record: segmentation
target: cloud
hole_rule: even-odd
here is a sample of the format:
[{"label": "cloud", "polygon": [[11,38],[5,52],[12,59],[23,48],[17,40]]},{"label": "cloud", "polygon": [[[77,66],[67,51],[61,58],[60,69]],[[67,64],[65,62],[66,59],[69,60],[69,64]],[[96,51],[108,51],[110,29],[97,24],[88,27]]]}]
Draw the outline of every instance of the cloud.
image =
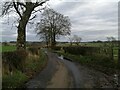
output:
[{"label": "cloud", "polygon": [[64,14],[69,16],[71,20],[72,24],[72,34],[76,34],[80,36],[80,35],[84,38],[86,36],[88,36],[84,39],[87,41],[92,40],[98,40],[96,39],[105,40],[106,38],[106,36],[113,36],[117,38],[118,36],[118,15],[117,17],[118,13],[118,5],[117,7],[118,3],[116,2],[110,2],[106,0],[104,1],[97,0],[93,2],[81,2],[83,3],[79,2],[75,3],[71,2],[67,3],[68,2],[63,2],[65,3],[59,6],[56,6],[61,13],[65,13]]},{"label": "cloud", "polygon": [[[82,37],[84,41],[101,40],[106,40],[106,37],[109,36],[113,36],[117,38],[118,36],[118,0],[81,0],[60,0],[51,0],[47,2],[47,5],[51,8],[52,8],[58,12],[66,16],[70,16],[69,17],[71,21],[72,26],[71,31],[72,33],[70,34],[74,35],[74,34],[78,35]],[[11,31],[10,29],[12,25],[10,25],[6,24],[8,19],[7,17],[0,19],[0,21],[2,24],[2,38],[9,41],[14,39],[15,40],[16,40],[17,34],[17,28],[13,27]],[[39,37],[36,37],[35,28],[35,23],[40,21],[40,14],[37,14],[37,18],[33,20],[34,24],[27,24],[27,40],[32,40],[36,41],[39,40]],[[10,21],[9,19],[10,24],[14,22],[16,19],[15,20],[16,15],[15,14],[11,14],[10,17]],[[64,36],[58,41],[63,41],[68,40],[67,37],[64,37]],[[16,25],[15,23],[14,26]],[[6,35],[10,35],[8,36]],[[65,39],[63,38],[67,38]],[[11,38],[10,36],[11,35]]]}]

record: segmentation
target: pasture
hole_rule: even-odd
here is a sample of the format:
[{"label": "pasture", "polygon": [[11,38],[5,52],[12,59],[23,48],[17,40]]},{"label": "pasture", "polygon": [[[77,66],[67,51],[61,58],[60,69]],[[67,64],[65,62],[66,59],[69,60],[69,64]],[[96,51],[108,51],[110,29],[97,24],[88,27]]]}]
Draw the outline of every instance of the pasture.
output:
[{"label": "pasture", "polygon": [[2,46],[4,45],[0,46],[1,47],[0,52],[6,52],[15,51],[16,50],[16,46],[11,45],[7,46]]}]

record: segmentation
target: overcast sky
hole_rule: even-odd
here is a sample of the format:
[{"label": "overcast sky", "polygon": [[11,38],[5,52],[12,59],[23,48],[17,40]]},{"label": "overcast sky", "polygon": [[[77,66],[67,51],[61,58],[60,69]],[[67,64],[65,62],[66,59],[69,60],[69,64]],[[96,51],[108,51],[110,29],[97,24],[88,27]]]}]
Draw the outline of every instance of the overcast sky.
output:
[{"label": "overcast sky", "polygon": [[[119,0],[81,0],[69,0],[69,3],[68,0],[51,0],[47,2],[47,6],[66,16],[69,16],[72,25],[71,30],[71,36],[73,35],[77,35],[81,37],[83,41],[90,41],[103,40],[107,40],[106,37],[112,36],[116,38],[118,37],[118,2]],[[16,41],[17,35],[17,30],[15,22],[16,22],[17,18],[15,17],[18,15],[13,13],[9,15],[9,17],[7,16],[3,18],[0,18],[1,25],[1,29],[0,31],[2,39],[2,41]],[[33,24],[28,24],[27,27],[27,41],[39,41],[39,37],[36,36],[35,29],[34,31],[35,25]],[[67,41],[68,39],[68,37],[67,36],[63,36],[59,41]],[[40,13],[34,21],[35,22],[39,21],[40,19]]]}]

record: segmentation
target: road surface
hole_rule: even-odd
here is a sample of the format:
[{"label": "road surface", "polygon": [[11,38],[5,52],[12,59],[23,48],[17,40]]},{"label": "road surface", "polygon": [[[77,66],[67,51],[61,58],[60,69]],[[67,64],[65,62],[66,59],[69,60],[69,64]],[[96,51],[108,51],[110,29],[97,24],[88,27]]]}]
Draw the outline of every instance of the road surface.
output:
[{"label": "road surface", "polygon": [[110,82],[106,79],[106,75],[100,72],[87,67],[81,65],[77,63],[66,60],[63,59],[58,57],[57,54],[49,52],[47,52],[48,58],[49,59],[46,67],[41,72],[28,82],[26,83],[26,87],[27,89],[32,88],[112,88],[112,86]]}]

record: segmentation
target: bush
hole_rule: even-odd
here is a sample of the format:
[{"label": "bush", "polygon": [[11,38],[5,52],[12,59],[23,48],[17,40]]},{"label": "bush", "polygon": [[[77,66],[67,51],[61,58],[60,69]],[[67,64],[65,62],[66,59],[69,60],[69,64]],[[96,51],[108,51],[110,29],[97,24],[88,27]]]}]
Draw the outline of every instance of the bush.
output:
[{"label": "bush", "polygon": [[83,47],[77,46],[73,46],[71,47],[64,47],[62,48],[66,51],[65,52],[71,53],[69,54],[79,55],[83,55],[83,56],[87,55],[91,55],[100,51],[98,50],[101,48],[95,47]]},{"label": "bush", "polygon": [[56,46],[51,49],[55,50],[61,50],[62,47],[60,46]]},{"label": "bush", "polygon": [[29,47],[28,50],[33,54],[34,54],[38,55],[39,53],[39,51],[40,47]]},{"label": "bush", "polygon": [[37,72],[40,72],[46,64],[47,63],[47,59],[46,55],[43,51],[39,50],[39,55],[33,55],[31,54],[27,59],[25,63],[25,70],[27,75],[31,77],[30,78]]},{"label": "bush", "polygon": [[64,58],[72,59],[70,60],[75,61],[88,66],[98,68],[100,68],[98,69],[104,72],[106,72],[106,71],[110,73],[116,72],[115,71],[118,67],[119,69],[119,65],[117,68],[117,66],[114,61],[115,60],[112,60],[111,52],[110,48],[103,47],[99,48],[101,47],[81,47],[74,46],[70,47],[64,47],[64,49],[65,53],[61,51],[56,52],[60,54],[59,55],[63,54],[62,55],[66,57]]},{"label": "bush", "polygon": [[18,50],[20,51],[7,52],[3,52],[2,55],[3,64],[4,62],[9,64],[20,70],[23,70],[24,62],[26,58],[28,55],[28,53],[24,50]]},{"label": "bush", "polygon": [[97,65],[109,68],[115,68],[115,65],[114,61],[112,61],[110,57],[105,55],[100,54],[96,54],[95,56],[95,54],[92,56],[86,56],[78,55],[68,54],[64,54],[65,56],[72,59],[73,60],[78,62],[82,64],[91,65],[89,66]]},{"label": "bush", "polygon": [[100,65],[104,67],[109,67],[107,68],[111,67],[109,68],[115,68],[115,66],[116,66],[114,62],[109,56],[102,54],[96,54],[92,56],[89,57],[91,58],[93,62],[91,62],[97,65]]},{"label": "bush", "polygon": [[[2,54],[3,58],[2,56],[3,60],[3,65],[4,65],[3,67],[6,71],[4,74],[3,72],[3,78],[2,76],[3,83],[2,81],[3,89],[9,88],[8,87],[13,89],[14,88],[18,88],[24,85],[27,80],[29,79],[38,72],[40,72],[45,66],[47,62],[46,54],[44,53],[40,50],[36,49],[38,51],[39,55],[35,55],[31,53],[28,52],[29,51],[25,51],[21,50],[23,51],[6,52]],[[12,67],[12,71],[11,73],[9,72],[10,70],[9,69],[9,67]],[[35,53],[34,50],[33,52]],[[29,53],[29,55],[27,54]],[[8,72],[7,70],[9,70]],[[14,74],[11,74],[12,73]]]}]

